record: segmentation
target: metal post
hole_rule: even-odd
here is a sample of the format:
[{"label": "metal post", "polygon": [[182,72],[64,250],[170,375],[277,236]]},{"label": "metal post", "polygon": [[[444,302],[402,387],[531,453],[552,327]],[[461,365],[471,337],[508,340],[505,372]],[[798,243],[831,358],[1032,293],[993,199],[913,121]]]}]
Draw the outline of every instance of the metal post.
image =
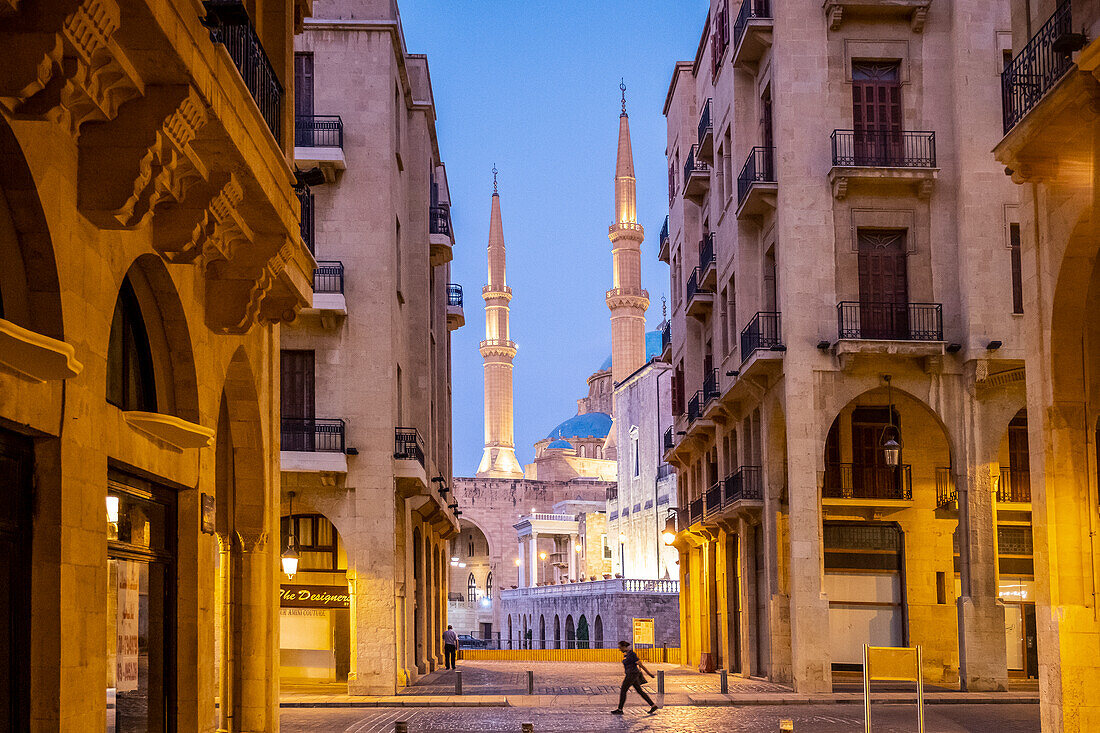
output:
[{"label": "metal post", "polygon": [[923,683],[922,650],[920,645],[916,645],[917,668],[916,673],[917,680],[918,706],[918,729],[919,733],[924,733]]},{"label": "metal post", "polygon": [[657,675],[657,690],[658,694],[665,694],[665,674],[664,670],[658,670]]},{"label": "metal post", "polygon": [[721,694],[728,694],[728,675],[727,670],[723,669],[724,670],[720,670],[720,690]]},{"label": "metal post", "polygon": [[403,721],[395,721],[394,726],[394,733],[408,733],[408,723]]},{"label": "metal post", "polygon": [[462,695],[462,671],[455,671],[455,695]]},{"label": "metal post", "polygon": [[870,708],[870,681],[869,654],[868,645],[864,643],[863,658],[864,693],[865,711],[865,733],[871,733]]},{"label": "metal post", "polygon": [[534,679],[532,670],[527,670],[527,680],[528,694],[533,696],[534,692]]}]

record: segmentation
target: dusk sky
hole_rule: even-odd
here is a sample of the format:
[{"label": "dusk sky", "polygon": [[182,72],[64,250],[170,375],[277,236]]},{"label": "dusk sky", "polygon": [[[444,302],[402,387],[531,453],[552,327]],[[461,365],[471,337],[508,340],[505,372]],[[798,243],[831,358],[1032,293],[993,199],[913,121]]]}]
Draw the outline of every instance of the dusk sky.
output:
[{"label": "dusk sky", "polygon": [[472,476],[483,450],[483,375],[478,343],[484,336],[484,303],[480,296],[487,277],[486,253],[493,165],[498,166],[509,284],[513,291],[510,331],[519,348],[514,364],[515,435],[517,456],[523,465],[533,460],[533,444],[576,411],[576,400],[586,394],[586,380],[610,353],[610,320],[603,293],[611,284],[611,252],[607,232],[613,218],[613,182],[620,102],[619,77],[625,78],[637,183],[639,220],[647,232],[642,251],[642,280],[651,297],[646,330],[653,330],[661,320],[661,297],[668,294],[668,266],[656,260],[660,227],[667,212],[666,128],[662,110],[675,61],[693,59],[708,9],[706,0],[597,0],[536,3],[513,0],[403,0],[400,10],[409,52],[427,54],[435,96],[440,152],[448,170],[456,244],[450,279],[464,286],[466,326],[452,334],[454,476]]}]

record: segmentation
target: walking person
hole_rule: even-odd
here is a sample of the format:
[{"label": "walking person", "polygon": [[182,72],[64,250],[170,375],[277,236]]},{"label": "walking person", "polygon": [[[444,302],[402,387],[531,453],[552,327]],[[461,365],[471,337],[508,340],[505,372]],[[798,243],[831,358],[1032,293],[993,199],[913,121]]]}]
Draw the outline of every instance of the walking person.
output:
[{"label": "walking person", "polygon": [[442,640],[444,644],[445,664],[445,669],[456,669],[457,650],[459,645],[458,637],[456,633],[453,629],[452,625],[448,625],[446,630],[442,633]]},{"label": "walking person", "polygon": [[643,672],[651,678],[655,677],[645,666],[631,647],[630,643],[626,641],[620,641],[618,645],[623,657],[622,661],[625,673],[621,688],[618,706],[611,714],[622,715],[627,693],[631,687],[651,706],[648,712],[652,716],[659,708],[642,687],[645,680]]}]

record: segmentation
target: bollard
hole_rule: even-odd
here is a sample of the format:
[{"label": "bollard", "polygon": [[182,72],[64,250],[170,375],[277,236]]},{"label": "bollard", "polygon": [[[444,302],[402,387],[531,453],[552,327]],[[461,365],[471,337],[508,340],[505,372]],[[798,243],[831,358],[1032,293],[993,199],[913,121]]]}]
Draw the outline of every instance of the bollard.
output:
[{"label": "bollard", "polygon": [[781,733],[789,731],[793,732],[794,730],[793,720],[785,719],[780,720],[780,727],[779,729]]},{"label": "bollard", "polygon": [[527,670],[527,686],[529,695],[534,695],[534,679],[532,670]]},{"label": "bollard", "polygon": [[455,676],[455,695],[462,695],[462,671],[456,671]]},{"label": "bollard", "polygon": [[534,728],[532,723],[522,723],[522,733],[534,733]]},{"label": "bollard", "polygon": [[657,675],[657,690],[658,694],[665,694],[665,672],[662,670],[658,670]]},{"label": "bollard", "polygon": [[728,694],[728,675],[727,670],[720,670],[720,692],[723,694]]},{"label": "bollard", "polygon": [[394,726],[394,733],[408,733],[408,723],[403,721],[395,721]]}]

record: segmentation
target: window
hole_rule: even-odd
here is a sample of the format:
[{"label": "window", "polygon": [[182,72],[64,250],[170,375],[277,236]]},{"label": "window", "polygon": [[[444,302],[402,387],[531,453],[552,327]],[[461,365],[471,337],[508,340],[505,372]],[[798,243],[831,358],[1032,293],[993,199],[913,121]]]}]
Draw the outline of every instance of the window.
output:
[{"label": "window", "polygon": [[295,106],[295,113],[297,117],[312,117],[314,113],[314,57],[312,53],[294,53]]},{"label": "window", "polygon": [[726,319],[725,323],[727,328],[725,353],[730,354],[738,342],[737,323],[736,292],[735,277],[731,274],[726,292]]},{"label": "window", "polygon": [[485,598],[492,600],[492,587],[493,575],[491,571],[490,571],[486,578],[485,585]]},{"label": "window", "polygon": [[[726,200],[725,192],[726,188],[725,179],[725,169],[723,165],[717,165],[715,171],[715,190],[716,196],[715,200],[721,203]],[[716,157],[719,162],[724,158],[725,153],[723,147],[720,145],[716,153]]]},{"label": "window", "polygon": [[398,303],[404,303],[404,299],[402,293],[402,272],[401,261],[402,257],[401,236],[401,225],[399,219],[395,219],[395,234],[394,245],[395,267],[395,286]]},{"label": "window", "polygon": [[281,518],[282,547],[286,546],[287,539],[292,528],[300,552],[299,571],[316,571],[329,572],[347,569],[340,560],[340,541],[335,527],[325,516],[317,514],[301,514]]},{"label": "window", "polygon": [[727,205],[732,198],[733,193],[735,189],[734,183],[735,181],[733,173],[733,156],[732,135],[731,128],[727,126],[724,136],[724,141],[723,145],[724,153],[721,157],[722,167],[724,171],[724,177],[727,182],[725,193],[726,199],[722,206]]},{"label": "window", "polygon": [[637,426],[633,426],[630,431],[631,443],[631,453],[633,466],[632,473],[633,477],[637,478],[640,474],[640,450],[639,431]]},{"label": "window", "polygon": [[467,539],[467,557],[473,557],[475,553],[475,542],[474,538],[471,534]]},{"label": "window", "polygon": [[1021,232],[1019,223],[1011,223],[1010,228],[1010,249],[1012,285],[1013,314],[1023,314],[1023,299],[1021,253]]},{"label": "window", "polygon": [[128,277],[123,280],[113,314],[109,339],[107,373],[107,401],[123,410],[156,411],[157,407],[153,362],[146,329],[138,301]]},{"label": "window", "polygon": [[608,560],[612,559],[612,553],[611,548],[608,542],[607,534],[601,534],[601,543],[603,547],[603,553],[604,559]]},{"label": "window", "polygon": [[473,573],[470,573],[468,577],[467,598],[468,601],[476,600],[477,594],[477,584]]}]

